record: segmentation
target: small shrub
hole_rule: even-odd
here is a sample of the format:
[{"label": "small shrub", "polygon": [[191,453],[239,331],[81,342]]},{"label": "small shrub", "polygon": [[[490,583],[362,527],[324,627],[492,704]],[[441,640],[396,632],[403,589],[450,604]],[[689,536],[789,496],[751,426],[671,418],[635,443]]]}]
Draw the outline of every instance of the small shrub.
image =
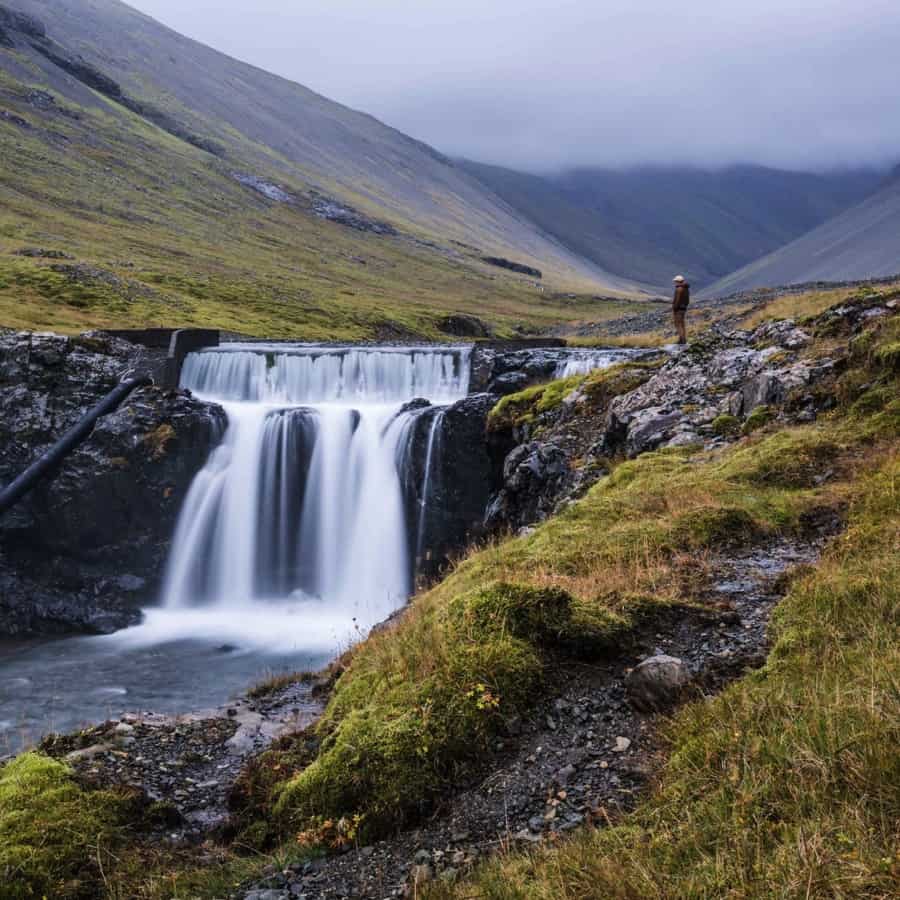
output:
[{"label": "small shrub", "polygon": [[748,435],[763,427],[771,421],[774,416],[772,409],[766,405],[762,405],[756,407],[750,414],[745,421],[742,430],[743,434]]},{"label": "small shrub", "polygon": [[716,435],[724,437],[737,435],[741,429],[741,424],[738,418],[729,414],[722,414],[715,419],[711,424],[712,430]]}]

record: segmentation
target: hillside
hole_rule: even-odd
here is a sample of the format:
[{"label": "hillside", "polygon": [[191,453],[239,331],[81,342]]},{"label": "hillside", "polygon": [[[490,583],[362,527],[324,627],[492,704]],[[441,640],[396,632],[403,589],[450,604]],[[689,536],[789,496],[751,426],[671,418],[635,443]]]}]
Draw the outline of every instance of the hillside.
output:
[{"label": "hillside", "polygon": [[[214,324],[249,332],[338,337],[410,332],[435,335],[435,321],[449,310],[479,312],[504,329],[569,317],[572,303],[539,297],[534,278],[484,263],[484,256],[505,259],[542,271],[548,290],[582,294],[632,294],[636,286],[606,274],[559,245],[435,151],[368,117],[187,39],[115,0],[12,0],[0,8],[0,324],[75,329],[88,325],[144,323]],[[46,251],[74,256],[72,265],[47,262]],[[23,258],[8,255],[23,250],[40,254]]]},{"label": "hillside", "polygon": [[739,165],[717,171],[685,168],[645,168],[628,171],[582,169],[551,176],[537,176],[465,161],[463,167],[559,241],[607,270],[667,289],[673,273],[682,271],[699,287],[790,241],[865,197],[878,187],[881,175],[867,171],[818,175]]},{"label": "hillside", "polygon": [[703,296],[716,297],[761,287],[771,287],[820,281],[846,281],[889,276],[900,272],[900,170],[895,170],[891,178],[873,195],[794,241],[715,282],[703,292]]}]

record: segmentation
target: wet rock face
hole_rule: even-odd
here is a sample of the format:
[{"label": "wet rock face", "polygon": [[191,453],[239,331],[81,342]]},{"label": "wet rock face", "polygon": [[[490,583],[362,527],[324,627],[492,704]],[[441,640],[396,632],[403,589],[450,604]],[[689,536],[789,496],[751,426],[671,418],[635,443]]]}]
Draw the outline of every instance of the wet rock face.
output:
[{"label": "wet rock face", "polygon": [[517,447],[506,457],[503,469],[503,490],[495,496],[488,507],[486,521],[488,527],[501,526],[508,521],[533,522],[546,518],[552,511],[561,488],[570,470],[566,453],[554,443],[531,442]]},{"label": "wet rock face", "polygon": [[[180,393],[166,394],[153,387],[136,391],[118,411],[100,420],[90,438],[66,460],[54,479],[44,482],[0,519],[0,636],[73,631],[108,632],[134,620],[136,604],[155,595],[178,511],[192,479],[225,426],[224,412]],[[8,483],[60,437],[125,376],[146,366],[145,351],[113,338],[4,333],[0,337],[0,484]]]},{"label": "wet rock face", "polygon": [[[497,399],[494,395],[476,393],[443,410],[436,407],[424,409],[413,425],[414,431],[410,443],[410,457],[405,468],[407,519],[410,524],[410,557],[415,561],[417,574],[427,577],[436,576],[450,555],[461,550],[484,533],[485,507],[490,496],[499,486],[502,457],[494,454],[486,438],[486,420]],[[431,462],[426,478],[429,450]]]}]

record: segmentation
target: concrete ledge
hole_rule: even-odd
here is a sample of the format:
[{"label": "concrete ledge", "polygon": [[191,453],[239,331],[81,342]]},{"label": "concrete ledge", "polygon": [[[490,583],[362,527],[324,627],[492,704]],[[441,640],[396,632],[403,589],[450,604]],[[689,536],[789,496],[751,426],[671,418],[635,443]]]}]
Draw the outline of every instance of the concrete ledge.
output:
[{"label": "concrete ledge", "polygon": [[181,370],[185,359],[189,353],[203,348],[219,346],[220,340],[220,333],[216,330],[190,329],[181,329],[175,331],[171,336],[165,371],[163,388],[169,390],[174,390],[179,386]]},{"label": "concrete ledge", "polygon": [[149,328],[147,329],[107,329],[104,333],[153,350],[165,351],[165,359],[161,371],[161,387],[165,390],[173,390],[177,389],[184,360],[189,353],[202,348],[220,346],[220,331],[213,329],[183,329]]}]

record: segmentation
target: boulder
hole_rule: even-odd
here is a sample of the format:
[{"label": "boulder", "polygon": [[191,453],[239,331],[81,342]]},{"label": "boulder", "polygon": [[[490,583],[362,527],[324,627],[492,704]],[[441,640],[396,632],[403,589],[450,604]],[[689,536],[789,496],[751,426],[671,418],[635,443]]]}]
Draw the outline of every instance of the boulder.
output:
[{"label": "boulder", "polygon": [[681,411],[659,407],[650,407],[634,414],[627,423],[626,454],[631,458],[658,447],[669,437],[676,427],[684,422],[686,417]]},{"label": "boulder", "polygon": [[482,338],[491,337],[493,332],[490,326],[475,316],[466,314],[453,314],[445,317],[437,322],[437,326],[439,330],[446,334],[458,337]]},{"label": "boulder", "polygon": [[644,712],[656,712],[664,710],[678,702],[691,680],[691,674],[686,664],[680,659],[666,655],[656,655],[643,661],[628,674],[625,681],[626,691],[630,702],[635,709]]},{"label": "boulder", "polygon": [[752,339],[754,343],[766,343],[779,346],[789,350],[801,349],[810,343],[811,335],[797,326],[794,320],[788,319],[764,323],[753,332]]}]

